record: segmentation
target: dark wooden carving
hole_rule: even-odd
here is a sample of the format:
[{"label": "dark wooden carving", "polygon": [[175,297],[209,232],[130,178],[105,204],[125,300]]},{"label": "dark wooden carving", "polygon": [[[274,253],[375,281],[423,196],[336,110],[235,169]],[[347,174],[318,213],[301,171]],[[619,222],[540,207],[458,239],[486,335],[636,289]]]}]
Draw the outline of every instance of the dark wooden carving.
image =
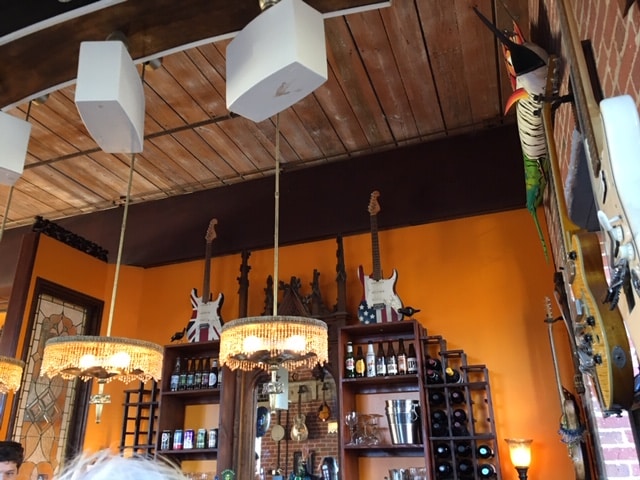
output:
[{"label": "dark wooden carving", "polygon": [[42,233],[78,250],[79,250],[103,261],[108,261],[108,251],[95,243],[84,238],[38,215],[32,227],[33,232]]}]

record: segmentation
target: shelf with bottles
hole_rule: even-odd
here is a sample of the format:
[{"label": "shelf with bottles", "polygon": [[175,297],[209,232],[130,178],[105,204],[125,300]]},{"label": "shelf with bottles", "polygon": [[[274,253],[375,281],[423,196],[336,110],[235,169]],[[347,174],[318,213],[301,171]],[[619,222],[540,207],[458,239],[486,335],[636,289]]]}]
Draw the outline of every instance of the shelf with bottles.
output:
[{"label": "shelf with bottles", "polygon": [[447,350],[445,339],[439,336],[430,336],[423,340],[423,348],[425,355],[425,385],[428,415],[426,416],[430,448],[433,454],[433,474],[436,479],[465,479],[501,478],[489,381],[488,369],[483,365],[469,365],[464,350]]}]

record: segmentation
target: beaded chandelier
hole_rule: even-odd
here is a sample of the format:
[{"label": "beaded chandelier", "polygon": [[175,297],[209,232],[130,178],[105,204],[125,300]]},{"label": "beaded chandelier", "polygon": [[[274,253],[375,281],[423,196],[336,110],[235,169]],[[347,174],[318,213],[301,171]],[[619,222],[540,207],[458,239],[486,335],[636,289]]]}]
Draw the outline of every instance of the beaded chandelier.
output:
[{"label": "beaded chandelier", "polygon": [[328,329],[326,323],[317,319],[306,317],[277,315],[278,255],[279,221],[279,186],[280,166],[279,143],[279,114],[276,118],[275,191],[274,260],[273,305],[273,315],[242,318],[230,321],[223,325],[220,338],[220,362],[233,370],[250,371],[258,367],[271,372],[274,388],[277,368],[281,366],[289,370],[305,367],[312,368],[318,363],[322,364],[328,362]]},{"label": "beaded chandelier", "polygon": [[14,392],[18,390],[20,386],[24,367],[24,362],[16,359],[4,356],[0,356],[0,392],[5,394],[12,391]]}]

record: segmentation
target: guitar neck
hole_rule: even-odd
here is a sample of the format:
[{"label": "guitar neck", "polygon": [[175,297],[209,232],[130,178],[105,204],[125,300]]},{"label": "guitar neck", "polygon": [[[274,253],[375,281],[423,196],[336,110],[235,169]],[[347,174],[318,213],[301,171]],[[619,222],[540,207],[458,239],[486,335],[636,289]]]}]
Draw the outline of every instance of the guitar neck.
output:
[{"label": "guitar neck", "polygon": [[205,255],[204,276],[203,282],[202,297],[202,303],[208,303],[211,295],[210,288],[211,261],[211,255],[212,245],[211,241],[206,243]]},{"label": "guitar neck", "polygon": [[373,264],[373,272],[372,277],[374,280],[378,280],[382,279],[382,272],[380,259],[380,255],[378,235],[377,215],[370,215],[371,235],[372,250]]}]

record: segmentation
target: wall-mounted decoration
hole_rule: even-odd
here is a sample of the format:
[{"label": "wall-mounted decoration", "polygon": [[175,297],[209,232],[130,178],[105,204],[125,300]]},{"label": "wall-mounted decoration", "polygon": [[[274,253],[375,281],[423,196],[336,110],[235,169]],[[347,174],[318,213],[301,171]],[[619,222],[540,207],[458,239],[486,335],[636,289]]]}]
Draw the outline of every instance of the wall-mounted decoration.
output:
[{"label": "wall-mounted decoration", "polygon": [[36,284],[23,346],[22,358],[26,363],[22,386],[13,404],[9,430],[14,440],[21,442],[25,449],[25,460],[20,473],[29,478],[52,478],[60,465],[82,449],[91,383],[66,381],[58,377],[51,379],[40,376],[41,361],[45,343],[50,338],[58,336],[88,335],[98,333],[103,307],[102,301],[71,290],[38,277]]}]

